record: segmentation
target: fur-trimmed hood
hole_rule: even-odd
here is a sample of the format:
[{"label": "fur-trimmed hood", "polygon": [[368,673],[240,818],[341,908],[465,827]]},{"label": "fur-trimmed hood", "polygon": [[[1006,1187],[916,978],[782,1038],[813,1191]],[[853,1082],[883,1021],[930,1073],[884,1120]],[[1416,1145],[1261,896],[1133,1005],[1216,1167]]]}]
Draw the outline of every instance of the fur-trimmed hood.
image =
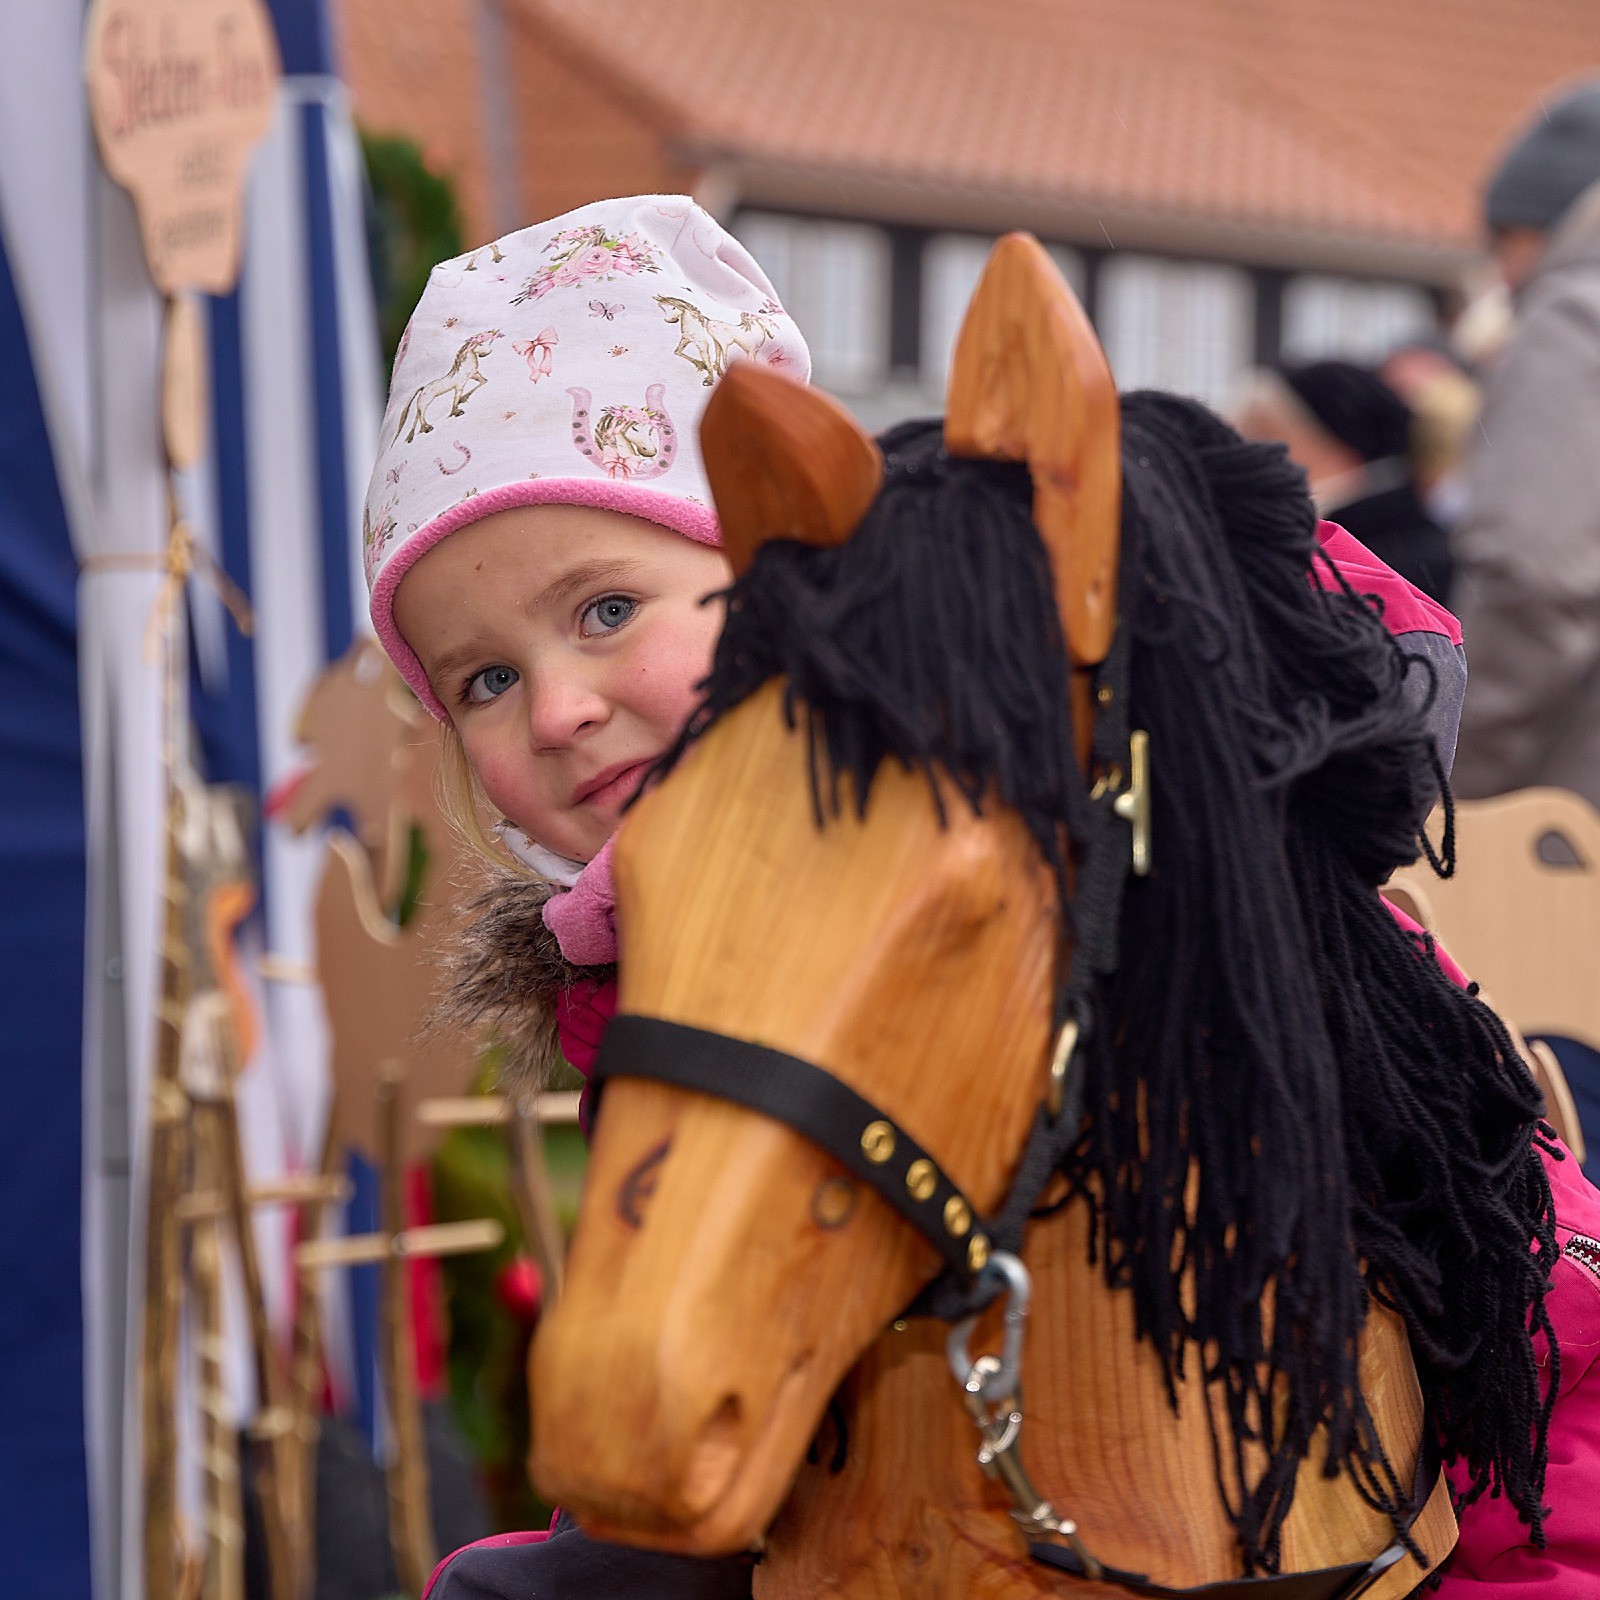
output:
[{"label": "fur-trimmed hood", "polygon": [[604,981],[614,975],[615,966],[577,966],[567,960],[543,916],[544,906],[559,886],[512,869],[490,865],[481,889],[466,905],[462,925],[443,946],[445,988],[431,1025],[488,1034],[506,1050],[500,1078],[507,1093],[526,1094],[546,1087],[560,1058],[555,1008],[563,993],[582,980]]}]

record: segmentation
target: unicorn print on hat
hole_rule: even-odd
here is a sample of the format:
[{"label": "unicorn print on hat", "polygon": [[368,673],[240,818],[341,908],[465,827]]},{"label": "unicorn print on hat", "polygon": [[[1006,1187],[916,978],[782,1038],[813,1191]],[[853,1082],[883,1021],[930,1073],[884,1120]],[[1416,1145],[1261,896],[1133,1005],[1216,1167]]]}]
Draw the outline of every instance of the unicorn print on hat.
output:
[{"label": "unicorn print on hat", "polygon": [[573,442],[579,452],[603,468],[609,478],[639,481],[660,477],[671,469],[677,454],[676,432],[664,407],[665,385],[657,383],[648,386],[643,406],[609,405],[591,422],[592,397],[589,390],[579,387],[568,388],[574,403],[572,426]]},{"label": "unicorn print on hat", "polygon": [[413,442],[418,432],[427,433],[433,431],[427,416],[429,407],[447,395],[452,397],[448,416],[454,419],[462,416],[465,402],[489,381],[480,368],[482,359],[502,334],[496,328],[470,335],[460,347],[450,368],[444,375],[419,385],[404,404],[395,423],[396,437],[410,417],[410,427],[406,434],[406,442]]}]

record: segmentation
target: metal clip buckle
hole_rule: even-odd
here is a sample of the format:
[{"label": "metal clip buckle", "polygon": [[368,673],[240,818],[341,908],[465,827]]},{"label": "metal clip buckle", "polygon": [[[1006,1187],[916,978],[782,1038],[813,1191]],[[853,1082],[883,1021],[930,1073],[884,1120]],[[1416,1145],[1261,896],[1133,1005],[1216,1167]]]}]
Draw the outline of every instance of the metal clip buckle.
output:
[{"label": "metal clip buckle", "polygon": [[1114,764],[1097,778],[1090,792],[1090,800],[1098,801],[1111,794],[1113,813],[1131,825],[1131,871],[1136,877],[1149,875],[1151,859],[1151,812],[1149,778],[1149,738],[1146,730],[1133,730],[1129,737],[1129,772],[1125,775],[1120,764]]},{"label": "metal clip buckle", "polygon": [[976,1289],[1000,1288],[1007,1296],[1001,1357],[971,1358],[968,1346],[978,1315],[969,1316],[953,1326],[947,1340],[946,1353],[954,1376],[968,1398],[968,1406],[999,1405],[1014,1400],[1020,1389],[1021,1358],[1026,1319],[1031,1296],[1031,1276],[1019,1258],[1008,1252],[994,1252],[976,1279]]},{"label": "metal clip buckle", "polygon": [[1031,1277],[1021,1260],[1007,1252],[995,1252],[978,1280],[1002,1278],[1007,1295],[1001,1356],[970,1357],[969,1342],[978,1317],[968,1317],[953,1327],[947,1341],[947,1357],[981,1439],[976,1461],[986,1475],[1002,1483],[1012,1500],[1011,1515],[1030,1538],[1051,1534],[1064,1540],[1077,1556],[1085,1578],[1101,1579],[1104,1567],[1081,1541],[1075,1522],[1059,1515],[1033,1485],[1019,1456],[1023,1416],[1020,1393],[1021,1353],[1031,1292]]},{"label": "metal clip buckle", "polygon": [[1052,1120],[1060,1118],[1063,1109],[1067,1074],[1078,1045],[1081,1029],[1077,1017],[1069,1017],[1059,1032],[1050,1067],[1047,1107]]},{"label": "metal clip buckle", "polygon": [[1132,852],[1131,869],[1134,876],[1147,876],[1150,870],[1151,805],[1149,779],[1149,734],[1143,729],[1131,732],[1129,740],[1131,770],[1128,785],[1112,802],[1115,813],[1130,824],[1132,836]]}]

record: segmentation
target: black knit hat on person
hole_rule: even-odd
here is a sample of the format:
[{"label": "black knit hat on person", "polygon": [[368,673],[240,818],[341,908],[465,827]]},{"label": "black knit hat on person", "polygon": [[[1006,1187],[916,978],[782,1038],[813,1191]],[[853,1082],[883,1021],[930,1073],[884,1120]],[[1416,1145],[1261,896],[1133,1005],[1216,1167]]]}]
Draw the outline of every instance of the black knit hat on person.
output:
[{"label": "black knit hat on person", "polygon": [[1515,227],[1553,229],[1575,200],[1600,178],[1600,83],[1599,79],[1572,91],[1541,111],[1508,151],[1488,185],[1485,197],[1485,220],[1491,230]]},{"label": "black knit hat on person", "polygon": [[1300,365],[1285,365],[1278,369],[1284,382],[1316,420],[1327,431],[1367,463],[1409,453],[1413,415],[1403,400],[1370,369],[1345,361],[1329,360]]}]

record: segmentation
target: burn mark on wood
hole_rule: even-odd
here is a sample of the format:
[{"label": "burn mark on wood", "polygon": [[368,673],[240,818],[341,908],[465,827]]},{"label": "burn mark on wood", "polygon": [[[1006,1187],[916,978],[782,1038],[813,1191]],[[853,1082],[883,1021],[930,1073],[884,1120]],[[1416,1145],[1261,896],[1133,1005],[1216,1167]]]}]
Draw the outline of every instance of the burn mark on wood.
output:
[{"label": "burn mark on wood", "polygon": [[617,1210],[620,1220],[627,1226],[636,1230],[642,1226],[644,1211],[655,1192],[659,1171],[670,1150],[672,1141],[669,1135],[651,1149],[624,1177],[617,1196]]}]

